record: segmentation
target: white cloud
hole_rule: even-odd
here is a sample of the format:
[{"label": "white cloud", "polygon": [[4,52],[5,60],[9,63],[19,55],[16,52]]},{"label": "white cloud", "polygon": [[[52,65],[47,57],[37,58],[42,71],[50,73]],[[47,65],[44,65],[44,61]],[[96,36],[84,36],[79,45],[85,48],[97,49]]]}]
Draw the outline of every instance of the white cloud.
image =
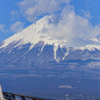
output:
[{"label": "white cloud", "polygon": [[24,15],[27,19],[28,20],[32,22],[36,20],[38,16],[42,16],[48,14],[53,14],[53,13],[58,11],[62,9],[64,6],[64,4],[67,4],[71,1],[69,0],[25,0],[23,1],[22,1],[18,3],[20,8],[21,8],[21,10]]},{"label": "white cloud", "polygon": [[0,31],[4,32],[4,27],[6,26],[1,24],[0,27]]},{"label": "white cloud", "polygon": [[90,12],[88,11],[86,11],[82,10],[83,16],[86,18],[91,19],[92,17]]},{"label": "white cloud", "polygon": [[[55,23],[55,19],[56,19],[54,15],[49,15],[43,18],[43,20],[41,20],[39,25],[45,24],[44,25],[40,33],[48,36],[55,40],[59,41],[60,44],[63,44],[67,46],[68,47],[81,47],[92,44],[97,44],[98,46],[99,42],[93,41],[93,38],[99,35],[100,35],[100,26],[98,25],[94,27],[89,23],[89,19],[85,18],[80,16],[75,13],[73,7],[70,7],[70,5],[68,9],[68,7],[63,9],[61,14],[60,17],[57,22],[59,23]],[[35,24],[38,24],[39,20],[38,22]]]},{"label": "white cloud", "polygon": [[24,24],[22,22],[18,21],[16,22],[15,23],[11,25],[10,29],[12,30],[10,31],[18,32],[22,30],[24,26]]},{"label": "white cloud", "polygon": [[14,21],[16,17],[19,18],[18,16],[18,12],[13,10],[11,13],[12,17],[11,21]]}]

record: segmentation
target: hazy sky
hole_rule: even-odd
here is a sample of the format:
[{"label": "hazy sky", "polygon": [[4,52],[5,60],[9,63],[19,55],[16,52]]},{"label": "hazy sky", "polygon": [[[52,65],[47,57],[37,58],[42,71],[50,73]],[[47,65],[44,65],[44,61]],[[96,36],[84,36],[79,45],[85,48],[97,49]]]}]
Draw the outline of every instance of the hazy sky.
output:
[{"label": "hazy sky", "polygon": [[[99,35],[100,25],[100,0],[1,0],[0,3],[0,37],[0,41],[2,41],[7,38],[16,33],[20,31],[26,27],[30,25],[40,19],[46,16],[46,15],[50,15],[57,16],[54,18],[55,22],[55,23],[59,23],[57,21],[62,17],[60,16],[66,17],[62,19],[66,20],[67,19],[68,21],[68,18],[66,18],[69,13],[73,15],[73,18],[72,17],[71,21],[73,24],[72,20],[72,18],[76,24],[77,24],[76,26],[74,25],[76,32],[80,32],[81,31],[77,31],[80,25],[78,24],[81,23],[81,27],[81,28],[83,31],[88,27],[87,31],[88,30],[93,29],[94,33],[93,34],[96,32],[96,35],[92,35],[93,36]],[[84,21],[85,23],[86,24],[82,24]],[[86,32],[86,33],[87,34],[89,32]],[[65,23],[64,25],[66,25]],[[76,35],[75,33],[74,35]],[[71,27],[72,29],[72,26]],[[93,28],[90,28],[91,27]]]}]

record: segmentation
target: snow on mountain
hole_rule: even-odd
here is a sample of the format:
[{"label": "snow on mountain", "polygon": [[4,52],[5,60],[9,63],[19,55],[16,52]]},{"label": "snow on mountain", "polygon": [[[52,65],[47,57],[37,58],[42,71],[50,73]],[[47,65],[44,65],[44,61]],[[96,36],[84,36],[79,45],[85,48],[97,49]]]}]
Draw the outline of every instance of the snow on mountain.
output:
[{"label": "snow on mountain", "polygon": [[[43,41],[43,45],[41,49],[41,53],[42,52],[45,46],[45,45],[49,44],[47,45],[52,45],[54,46],[53,51],[54,49],[54,58],[58,63],[59,61],[59,59],[57,59],[57,51],[60,45],[61,50],[62,48],[66,48],[67,49],[65,53],[64,51],[64,57],[63,55],[62,60],[66,59],[64,58],[69,54],[70,48],[73,51],[78,50],[82,50],[82,51],[86,50],[86,49],[90,51],[94,51],[96,49],[100,50],[100,45],[96,44],[93,44],[91,43],[93,42],[94,43],[95,39],[92,40],[94,41],[90,42],[88,43],[90,44],[87,44],[85,43],[83,39],[79,39],[81,40],[79,42],[77,38],[71,43],[76,46],[69,47],[68,43],[71,41],[69,41],[65,38],[62,38],[60,35],[61,39],[53,37],[54,36],[50,34],[52,33],[45,33],[48,32],[49,29],[53,29],[52,27],[54,26],[51,21],[52,21],[52,16],[45,16],[45,17],[41,19],[34,24],[31,25],[20,32],[12,36],[4,41],[3,40],[3,44],[0,48],[4,48],[8,46],[8,45],[12,43],[16,43],[13,48],[19,47],[18,48],[20,49],[22,45],[28,44],[29,43],[31,44],[29,50],[27,51],[29,51],[37,44],[41,41]],[[82,46],[79,43],[79,46],[77,42],[81,43],[81,42],[86,44],[86,45]],[[62,30],[62,34],[64,30],[65,32],[66,30],[67,29],[61,29],[60,31]],[[55,34],[57,33],[53,33],[51,34]],[[55,31],[56,30],[52,31],[55,32]],[[59,31],[58,34],[59,36]]]},{"label": "snow on mountain", "polygon": [[11,78],[14,74],[17,77],[23,77],[23,72],[25,76],[29,75],[30,76],[45,76],[50,77],[54,76],[65,77],[79,77],[82,75],[87,77],[87,75],[92,76],[99,76],[100,64],[100,42],[99,29],[96,29],[98,33],[95,34],[94,28],[89,25],[87,20],[80,17],[76,15],[71,11],[64,16],[64,19],[61,19],[58,21],[56,23],[52,16],[46,16],[35,23],[26,28],[20,32],[10,37],[4,41],[0,43],[0,63],[1,73],[2,71],[6,72],[7,76],[11,75]]}]

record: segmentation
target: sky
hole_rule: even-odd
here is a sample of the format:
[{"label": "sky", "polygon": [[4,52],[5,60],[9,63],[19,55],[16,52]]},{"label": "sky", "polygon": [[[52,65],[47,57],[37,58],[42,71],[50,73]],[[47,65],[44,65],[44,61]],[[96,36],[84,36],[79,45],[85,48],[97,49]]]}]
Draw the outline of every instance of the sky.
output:
[{"label": "sky", "polygon": [[[34,23],[34,24],[39,20],[46,17],[48,19],[45,19],[51,21],[51,24],[49,23],[51,26],[48,30],[49,31],[44,31],[45,35],[48,32],[51,36],[51,37],[59,39],[64,38],[68,39],[69,44],[70,42],[73,38],[73,41],[77,39],[77,41],[81,39],[82,40],[80,41],[90,42],[91,39],[92,41],[96,37],[100,36],[100,0],[3,0],[1,1],[0,2],[0,42],[15,34],[19,32],[30,25]],[[60,33],[58,35],[58,28]],[[50,34],[53,33],[54,33],[55,31],[55,34]],[[82,39],[83,37],[84,39],[83,41]],[[52,18],[49,17],[52,16]],[[54,30],[52,31],[50,30]],[[49,32],[51,31],[51,33]]]}]

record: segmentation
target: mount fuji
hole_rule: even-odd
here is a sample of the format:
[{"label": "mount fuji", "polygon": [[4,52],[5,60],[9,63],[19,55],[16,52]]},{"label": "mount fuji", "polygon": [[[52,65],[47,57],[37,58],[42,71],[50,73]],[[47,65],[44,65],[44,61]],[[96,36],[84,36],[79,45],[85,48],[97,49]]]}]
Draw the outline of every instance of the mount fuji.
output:
[{"label": "mount fuji", "polygon": [[[92,41],[98,41],[98,45],[96,44],[91,44],[93,43],[87,45],[81,46],[71,46],[68,45],[68,41],[66,38],[62,38],[63,36],[61,35],[57,37],[58,36],[53,36],[57,33],[51,33],[50,30],[48,31],[49,28],[53,27],[52,25],[51,18],[47,16],[38,21],[34,24],[31,25],[20,32],[12,36],[0,43],[0,61],[1,73],[4,73],[11,76],[12,78],[15,74],[16,77],[29,76],[37,76],[41,75],[54,76],[65,77],[65,76],[69,77],[71,76],[75,77],[84,76],[95,77],[99,77],[100,63],[100,49],[99,40],[100,39],[96,38]],[[73,45],[79,41],[75,39],[75,40],[73,43]],[[25,73],[18,70],[26,70]],[[84,43],[84,40],[80,40],[83,41]],[[3,76],[3,74],[0,75]],[[45,33],[48,32],[47,34]]]}]

